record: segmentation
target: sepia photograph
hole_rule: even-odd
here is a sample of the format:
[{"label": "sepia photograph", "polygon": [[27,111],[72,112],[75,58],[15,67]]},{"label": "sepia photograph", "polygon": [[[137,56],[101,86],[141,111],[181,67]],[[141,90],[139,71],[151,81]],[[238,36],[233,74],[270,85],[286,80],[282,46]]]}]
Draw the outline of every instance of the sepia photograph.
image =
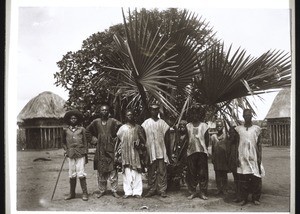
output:
[{"label": "sepia photograph", "polygon": [[6,213],[49,212],[228,212],[241,213],[248,212],[295,213],[295,207],[295,124],[295,92],[293,41],[293,1],[279,0],[272,4],[268,1],[202,1],[155,2],[150,3],[131,1],[110,2],[78,1],[22,1],[12,0],[8,6],[6,68],[6,146]]}]

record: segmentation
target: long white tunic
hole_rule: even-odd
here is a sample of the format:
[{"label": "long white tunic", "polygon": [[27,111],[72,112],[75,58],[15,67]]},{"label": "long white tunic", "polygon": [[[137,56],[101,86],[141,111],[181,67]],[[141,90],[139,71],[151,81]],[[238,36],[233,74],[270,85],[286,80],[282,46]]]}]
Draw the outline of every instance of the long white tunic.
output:
[{"label": "long white tunic", "polygon": [[247,129],[244,125],[240,125],[235,128],[238,133],[240,138],[238,150],[239,155],[238,156],[240,164],[240,165],[237,169],[237,173],[242,174],[253,174],[257,177],[262,177],[266,174],[265,173],[264,169],[261,163],[261,170],[262,174],[259,173],[259,170],[257,160],[257,141],[259,136],[261,132],[261,128],[257,125],[253,125]]},{"label": "long white tunic", "polygon": [[146,135],[146,143],[147,151],[149,155],[150,159],[150,163],[151,163],[157,159],[164,159],[164,162],[169,163],[169,161],[168,157],[166,153],[166,148],[165,144],[164,139],[166,133],[170,127],[169,126],[164,120],[160,119],[156,121],[151,118],[145,120],[141,126],[144,128]]}]

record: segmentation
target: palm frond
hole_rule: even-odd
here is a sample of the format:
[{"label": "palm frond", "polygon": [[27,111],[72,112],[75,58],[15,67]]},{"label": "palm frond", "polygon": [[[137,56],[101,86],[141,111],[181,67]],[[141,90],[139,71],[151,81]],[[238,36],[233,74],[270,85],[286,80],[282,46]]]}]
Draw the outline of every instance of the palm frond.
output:
[{"label": "palm frond", "polygon": [[235,117],[236,113],[232,112],[235,109],[243,109],[248,108],[253,109],[252,106],[246,96],[251,95],[258,95],[266,92],[266,90],[278,90],[284,87],[290,86],[291,82],[291,69],[290,56],[282,51],[268,51],[257,58],[254,58],[249,55],[247,56],[245,51],[238,49],[231,55],[232,47],[230,46],[227,53],[224,52],[223,44],[214,45],[209,51],[206,52],[207,57],[200,63],[200,78],[195,79],[192,86],[193,86],[192,95],[195,100],[205,105],[214,106],[226,115],[231,115],[231,117]]}]

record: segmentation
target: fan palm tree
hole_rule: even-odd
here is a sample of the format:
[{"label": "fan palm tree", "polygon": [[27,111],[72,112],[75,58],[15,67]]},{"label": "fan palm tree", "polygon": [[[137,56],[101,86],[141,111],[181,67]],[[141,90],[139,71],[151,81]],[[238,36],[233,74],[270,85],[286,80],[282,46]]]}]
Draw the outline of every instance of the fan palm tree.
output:
[{"label": "fan palm tree", "polygon": [[[252,95],[258,95],[270,89],[277,89],[289,86],[291,81],[291,67],[289,55],[279,51],[269,51],[256,58],[246,55],[246,51],[239,49],[232,53],[232,46],[225,52],[224,45],[216,41],[212,29],[203,21],[193,14],[185,10],[175,18],[171,16],[160,21],[152,12],[143,10],[139,13],[135,12],[133,16],[129,10],[129,16],[127,20],[122,9],[125,31],[125,38],[115,34],[116,53],[112,55],[103,68],[105,72],[98,76],[98,85],[105,76],[111,78],[115,83],[115,91],[114,95],[120,106],[129,106],[141,109],[147,112],[147,104],[154,100],[159,101],[172,116],[181,117],[192,102],[198,102],[211,108],[214,112],[219,112],[225,117],[229,116],[238,119],[235,110],[239,108],[252,108],[249,101],[245,96]],[[187,98],[180,112],[174,103],[176,94],[182,94]]]},{"label": "fan palm tree", "polygon": [[[213,38],[214,34],[207,24],[196,16],[185,10],[178,16],[172,16],[167,19],[160,20],[149,11],[143,10],[139,13],[135,12],[134,17],[129,10],[129,18],[126,20],[123,10],[123,15],[125,31],[125,38],[117,35],[113,36],[117,47],[117,51],[114,56],[108,59],[109,63],[103,67],[106,74],[110,72],[118,73],[114,76],[116,84],[117,94],[121,100],[128,100],[128,106],[143,106],[143,110],[147,110],[148,103],[154,100],[160,102],[167,111],[174,116],[178,116],[178,111],[174,104],[174,91],[181,93],[186,93],[185,88],[191,81],[195,74],[199,72],[198,66],[204,55],[202,53],[205,46],[214,42]],[[103,76],[99,75],[99,81]]]}]

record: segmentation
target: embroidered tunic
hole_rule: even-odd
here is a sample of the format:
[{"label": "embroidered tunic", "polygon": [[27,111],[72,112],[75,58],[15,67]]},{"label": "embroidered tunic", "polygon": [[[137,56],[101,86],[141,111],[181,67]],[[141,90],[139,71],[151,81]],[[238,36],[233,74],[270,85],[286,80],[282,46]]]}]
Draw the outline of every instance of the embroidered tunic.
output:
[{"label": "embroidered tunic", "polygon": [[86,130],[82,127],[76,127],[73,129],[69,126],[69,127],[64,129],[63,132],[63,140],[62,145],[66,151],[69,158],[78,158],[82,157],[86,154],[88,153],[88,147],[86,139]]},{"label": "embroidered tunic", "polygon": [[188,123],[186,127],[187,127],[188,134],[189,138],[189,144],[187,150],[187,156],[189,156],[197,152],[203,152],[207,154],[208,154],[207,148],[205,144],[205,133],[208,129],[208,125],[205,123],[200,123],[199,126],[195,127],[194,126],[192,123]]},{"label": "embroidered tunic", "polygon": [[168,157],[166,153],[166,148],[164,138],[166,133],[169,129],[170,128],[168,124],[163,120],[159,119],[156,121],[151,118],[149,118],[143,122],[142,127],[144,128],[146,135],[146,145],[148,153],[150,157],[150,163],[151,163],[157,159],[164,159],[164,162],[169,163],[169,161]]},{"label": "embroidered tunic", "polygon": [[257,177],[262,177],[265,173],[262,164],[261,165],[261,170],[262,174],[259,173],[259,171],[257,159],[257,141],[259,136],[261,132],[261,128],[257,125],[253,125],[247,128],[243,125],[240,125],[235,128],[239,135],[240,140],[239,142],[238,153],[238,157],[240,165],[237,169],[237,173],[242,174],[253,174]]},{"label": "embroidered tunic", "polygon": [[118,138],[121,140],[120,147],[121,148],[122,166],[129,167],[132,169],[137,170],[141,170],[141,163],[139,153],[137,149],[134,145],[134,142],[138,142],[140,144],[144,143],[145,139],[145,137],[141,126],[136,124],[135,126],[131,126],[127,124],[123,124],[120,128],[117,133]]},{"label": "embroidered tunic", "polygon": [[116,136],[117,130],[121,123],[117,120],[113,118],[109,118],[106,122],[106,125],[102,124],[102,120],[99,118],[92,121],[92,122],[87,128],[87,130],[90,134],[98,139],[97,142],[95,154],[94,159],[94,170],[99,170],[97,171],[101,173],[104,172],[109,172],[113,170],[114,170],[115,145],[116,141]]}]

